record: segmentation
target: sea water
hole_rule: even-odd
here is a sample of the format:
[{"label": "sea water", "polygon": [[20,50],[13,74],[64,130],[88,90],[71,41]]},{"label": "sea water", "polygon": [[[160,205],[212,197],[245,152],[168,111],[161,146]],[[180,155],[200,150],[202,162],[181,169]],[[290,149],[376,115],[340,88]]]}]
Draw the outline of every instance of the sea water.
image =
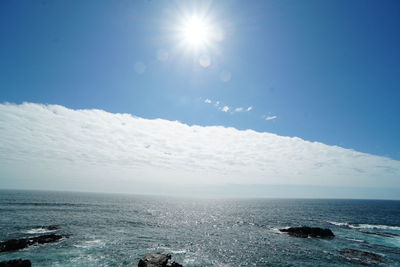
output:
[{"label": "sea water", "polygon": [[[133,195],[31,191],[12,191],[0,190],[0,240],[4,241],[13,238],[22,238],[50,233],[60,233],[71,234],[69,238],[56,243],[33,246],[13,253],[0,253],[0,261],[19,258],[32,260],[33,266],[136,266],[140,258],[147,252],[163,252],[170,253],[175,261],[187,266],[354,266],[361,263],[340,254],[339,250],[349,248],[371,252],[382,256],[382,266],[400,266],[400,201],[366,200],[279,199],[203,199]],[[329,228],[336,234],[334,239],[302,238],[293,237],[279,232],[280,228],[303,225]],[[48,230],[43,226],[60,225],[60,230]]]}]

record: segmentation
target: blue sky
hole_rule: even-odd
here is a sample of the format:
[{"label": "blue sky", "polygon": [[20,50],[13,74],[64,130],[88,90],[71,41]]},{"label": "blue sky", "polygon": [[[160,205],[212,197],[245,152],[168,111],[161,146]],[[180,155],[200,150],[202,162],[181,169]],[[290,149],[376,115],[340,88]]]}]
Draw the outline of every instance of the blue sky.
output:
[{"label": "blue sky", "polygon": [[[1,1],[0,6],[0,88],[0,101],[20,103],[24,101],[65,105],[71,108],[93,108],[122,113],[129,113],[146,118],[161,118],[181,121],[188,124],[232,126],[236,128],[270,132],[285,136],[294,136],[369,153],[400,159],[399,117],[400,37],[399,1],[211,1],[207,14],[225,33],[225,39],[207,52],[212,61],[211,67],[203,68],[197,64],[197,55],[179,47],[170,30],[177,25],[182,10],[197,11],[204,9],[204,2],[143,1]],[[205,99],[218,101],[231,108],[253,106],[253,111],[233,114],[221,111],[203,103]],[[219,80],[221,71],[227,71],[232,75],[229,82]],[[168,60],[162,62],[156,58],[160,50],[168,53]],[[135,66],[139,61],[145,65],[145,73],[135,73]],[[264,120],[265,116],[278,116],[272,120]]]}]

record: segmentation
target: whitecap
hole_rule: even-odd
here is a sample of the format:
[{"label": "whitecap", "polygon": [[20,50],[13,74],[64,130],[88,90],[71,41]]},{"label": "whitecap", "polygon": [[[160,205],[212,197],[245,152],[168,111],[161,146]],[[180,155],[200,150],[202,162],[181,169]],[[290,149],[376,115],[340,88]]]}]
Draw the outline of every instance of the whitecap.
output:
[{"label": "whitecap", "polygon": [[58,230],[50,230],[45,228],[39,227],[41,228],[34,228],[29,230],[23,231],[23,233],[30,234],[38,234],[51,233],[56,231]]},{"label": "whitecap", "polygon": [[281,231],[279,230],[281,229],[287,229],[285,228],[270,228],[269,230],[273,232],[273,233],[280,234],[285,234]]},{"label": "whitecap", "polygon": [[365,241],[363,240],[351,238],[345,238],[348,240],[362,243],[365,243]]},{"label": "whitecap", "polygon": [[99,239],[95,239],[97,240],[92,240],[84,241],[83,243],[79,244],[75,244],[74,246],[78,248],[87,248],[98,247],[102,247],[105,243],[105,242]]},{"label": "whitecap", "polygon": [[349,227],[359,229],[359,228],[368,229],[378,229],[391,230],[395,230],[400,231],[400,227],[399,226],[381,225],[363,224],[350,224]]},{"label": "whitecap", "polygon": [[338,226],[342,226],[349,227],[349,224],[345,222],[339,222],[331,221],[327,221],[328,223],[334,225]]},{"label": "whitecap", "polygon": [[359,224],[343,222],[327,221],[329,223],[333,225],[335,225],[343,227],[347,227],[355,229],[374,229],[391,230],[395,230],[400,231],[400,226],[385,225],[373,224]]},{"label": "whitecap", "polygon": [[185,254],[187,251],[184,249],[180,250],[171,250],[171,253],[176,254]]},{"label": "whitecap", "polygon": [[151,249],[160,250],[171,250],[171,248],[167,246],[162,245],[158,245],[157,247]]}]

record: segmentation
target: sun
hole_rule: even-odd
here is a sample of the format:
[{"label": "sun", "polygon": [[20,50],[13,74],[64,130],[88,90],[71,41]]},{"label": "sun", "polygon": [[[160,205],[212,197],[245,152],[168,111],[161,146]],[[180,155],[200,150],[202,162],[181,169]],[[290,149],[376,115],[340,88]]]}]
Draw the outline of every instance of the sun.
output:
[{"label": "sun", "polygon": [[196,15],[190,16],[185,16],[181,21],[178,27],[178,32],[179,38],[183,46],[191,50],[200,50],[208,48],[212,45],[215,40],[215,28],[211,22],[205,17],[200,16]]},{"label": "sun", "polygon": [[199,7],[195,8],[191,7],[181,6],[175,12],[171,12],[171,23],[166,26],[167,31],[165,36],[175,49],[174,52],[181,55],[186,58],[190,58],[205,68],[213,65],[214,59],[220,52],[223,40],[225,42],[226,32],[226,22],[219,19],[213,11],[211,11],[209,6]]},{"label": "sun", "polygon": [[182,30],[182,37],[184,42],[189,45],[194,47],[198,47],[207,45],[207,43],[209,43],[211,39],[211,31],[212,31],[210,26],[205,19],[203,19],[199,17],[194,16],[189,18],[184,22],[184,24]]}]

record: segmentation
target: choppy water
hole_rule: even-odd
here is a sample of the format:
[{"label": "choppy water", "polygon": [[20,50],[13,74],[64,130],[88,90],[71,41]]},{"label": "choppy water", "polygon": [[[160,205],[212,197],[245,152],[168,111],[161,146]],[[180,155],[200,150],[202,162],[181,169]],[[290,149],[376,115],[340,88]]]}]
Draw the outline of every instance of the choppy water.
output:
[{"label": "choppy water", "polygon": [[[18,252],[0,254],[0,260],[19,258],[30,259],[34,266],[136,266],[139,259],[147,252],[164,251],[172,254],[174,260],[186,266],[355,266],[355,263],[340,255],[339,250],[345,248],[352,248],[376,253],[383,256],[383,266],[400,266],[400,201],[352,200],[313,200],[265,199],[192,199],[164,197],[55,192],[12,191],[0,191],[0,240],[39,235],[49,231],[39,226],[59,224],[63,227],[55,232],[72,234],[72,237],[58,243],[34,246]],[[303,225],[328,227],[337,235],[333,240],[293,237],[279,233],[278,228]],[[386,236],[362,233],[366,231],[373,233],[390,233],[394,235]]]}]

